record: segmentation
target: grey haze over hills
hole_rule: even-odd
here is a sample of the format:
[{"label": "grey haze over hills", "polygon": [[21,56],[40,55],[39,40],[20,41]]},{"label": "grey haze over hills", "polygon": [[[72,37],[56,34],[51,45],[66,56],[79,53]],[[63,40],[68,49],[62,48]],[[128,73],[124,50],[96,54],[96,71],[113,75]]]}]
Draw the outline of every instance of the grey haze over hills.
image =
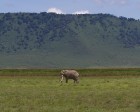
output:
[{"label": "grey haze over hills", "polygon": [[135,19],[122,17],[118,17],[108,14],[98,14],[68,15],[49,13],[41,12],[43,13],[0,13],[0,68],[83,68],[106,67],[140,67],[140,21]]}]

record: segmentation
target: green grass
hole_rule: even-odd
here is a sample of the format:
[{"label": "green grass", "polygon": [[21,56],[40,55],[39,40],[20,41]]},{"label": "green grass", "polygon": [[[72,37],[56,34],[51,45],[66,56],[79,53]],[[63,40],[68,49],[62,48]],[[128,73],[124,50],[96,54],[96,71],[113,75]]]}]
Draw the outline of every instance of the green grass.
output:
[{"label": "green grass", "polygon": [[[0,74],[5,73],[9,74],[6,77],[0,76],[0,108],[1,112],[139,112],[140,110],[140,94],[139,96],[140,90],[140,77],[131,75],[132,76],[126,76],[128,75],[122,76],[112,76],[84,77],[83,74],[85,74],[85,70],[78,70],[83,75],[81,75],[79,84],[75,85],[71,79],[68,84],[64,83],[60,86],[59,80],[59,76],[41,76],[37,75],[33,76],[35,73],[44,74],[45,70],[39,72],[38,70],[23,70],[17,72],[17,70],[0,70]],[[50,70],[50,73],[54,74],[55,73],[57,74],[59,70]],[[31,74],[28,76],[20,76],[19,74],[26,75],[27,71]],[[98,69],[96,72],[91,72],[91,74],[98,73]],[[10,73],[17,74],[13,76]],[[102,76],[105,72],[102,72]]]}]

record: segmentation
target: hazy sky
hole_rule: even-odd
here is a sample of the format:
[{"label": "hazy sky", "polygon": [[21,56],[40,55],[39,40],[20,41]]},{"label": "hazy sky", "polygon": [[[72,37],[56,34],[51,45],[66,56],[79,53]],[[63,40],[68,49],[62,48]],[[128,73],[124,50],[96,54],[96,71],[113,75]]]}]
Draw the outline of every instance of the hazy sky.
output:
[{"label": "hazy sky", "polygon": [[130,18],[140,19],[140,0],[0,0],[0,13],[5,12],[52,12],[68,14],[81,14],[88,13],[92,14],[103,13],[112,14],[116,16],[122,16]]}]

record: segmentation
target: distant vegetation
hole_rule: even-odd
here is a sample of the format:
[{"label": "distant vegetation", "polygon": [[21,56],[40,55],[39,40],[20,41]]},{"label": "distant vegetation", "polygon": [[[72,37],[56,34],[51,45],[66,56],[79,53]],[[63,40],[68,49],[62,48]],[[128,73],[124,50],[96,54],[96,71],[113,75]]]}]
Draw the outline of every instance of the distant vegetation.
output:
[{"label": "distant vegetation", "polygon": [[[58,15],[58,14],[42,12],[43,13],[1,13],[0,16],[0,60],[2,63],[1,68],[5,67],[9,68],[16,67],[35,67],[39,68],[46,67],[52,68],[67,67],[77,67],[112,66],[117,66],[134,67],[140,65],[140,59],[138,58],[140,55],[140,21],[132,18],[118,17],[108,14],[97,14],[75,15]],[[133,59],[133,62],[128,62]]]},{"label": "distant vegetation", "polygon": [[[103,69],[99,68],[101,69],[76,69],[80,75],[80,77],[85,77],[85,76],[89,77],[93,76],[95,77],[110,76],[108,77],[113,76],[118,76],[118,77],[122,76],[124,77],[129,76],[133,77],[138,76],[140,76],[140,68],[107,68],[109,69],[105,68]],[[56,77],[60,78],[60,71],[63,69],[1,69],[0,72],[0,76],[9,77],[10,76],[23,76],[25,77],[30,76],[58,76]]]}]

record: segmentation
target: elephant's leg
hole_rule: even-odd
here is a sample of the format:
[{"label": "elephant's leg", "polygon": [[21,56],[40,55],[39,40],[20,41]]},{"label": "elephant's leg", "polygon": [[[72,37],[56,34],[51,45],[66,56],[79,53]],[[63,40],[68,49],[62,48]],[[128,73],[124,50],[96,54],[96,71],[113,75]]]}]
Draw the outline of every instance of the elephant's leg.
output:
[{"label": "elephant's leg", "polygon": [[68,78],[66,78],[66,83],[68,83]]},{"label": "elephant's leg", "polygon": [[78,83],[79,83],[79,80],[75,81]]},{"label": "elephant's leg", "polygon": [[75,82],[79,83],[79,77],[77,77],[77,81]]},{"label": "elephant's leg", "polygon": [[77,81],[77,79],[74,79],[74,83],[78,82]]},{"label": "elephant's leg", "polygon": [[78,77],[76,77],[72,80],[74,80],[74,83],[78,83],[79,82],[78,79],[79,81]]},{"label": "elephant's leg", "polygon": [[79,77],[77,77],[76,80],[77,83],[79,83]]}]

